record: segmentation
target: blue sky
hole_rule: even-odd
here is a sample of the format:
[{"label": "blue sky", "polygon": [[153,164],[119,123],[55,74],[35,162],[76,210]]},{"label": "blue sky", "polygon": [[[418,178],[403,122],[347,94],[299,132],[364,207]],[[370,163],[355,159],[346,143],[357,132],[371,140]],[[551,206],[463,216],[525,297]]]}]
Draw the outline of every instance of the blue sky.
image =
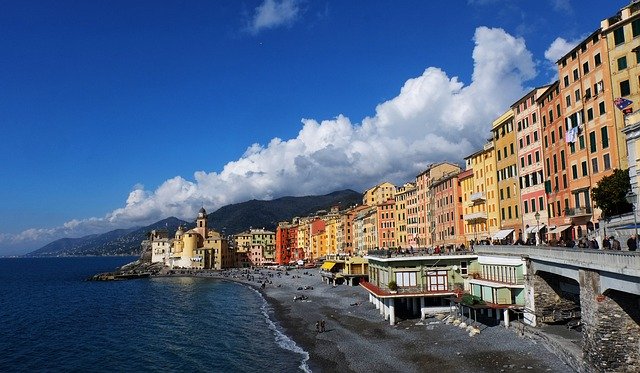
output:
[{"label": "blue sky", "polygon": [[552,61],[599,26],[601,20],[613,14],[628,1],[503,1],[499,0],[439,1],[300,1],[292,0],[212,1],[77,1],[2,1],[0,16],[0,117],[4,142],[0,150],[0,256],[30,251],[54,239],[147,224],[171,215],[189,220],[203,204],[210,212],[226,204],[254,198],[268,199],[288,195],[321,194],[344,188],[361,190],[382,181],[406,182],[431,162],[447,159],[456,163],[483,143],[492,121],[530,88],[551,82],[556,72]]}]

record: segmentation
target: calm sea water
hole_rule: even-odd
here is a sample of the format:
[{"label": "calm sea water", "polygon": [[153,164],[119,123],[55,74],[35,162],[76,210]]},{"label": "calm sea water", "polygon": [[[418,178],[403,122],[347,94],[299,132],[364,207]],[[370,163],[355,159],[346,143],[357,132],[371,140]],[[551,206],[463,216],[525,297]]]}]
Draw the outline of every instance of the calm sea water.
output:
[{"label": "calm sea water", "polygon": [[135,258],[22,258],[0,260],[0,371],[163,371],[288,372],[306,370],[307,354],[280,332],[267,316],[271,312],[263,298],[255,290],[238,284],[211,279],[181,278],[162,278],[112,282],[89,282],[84,280],[94,273],[111,270]]}]

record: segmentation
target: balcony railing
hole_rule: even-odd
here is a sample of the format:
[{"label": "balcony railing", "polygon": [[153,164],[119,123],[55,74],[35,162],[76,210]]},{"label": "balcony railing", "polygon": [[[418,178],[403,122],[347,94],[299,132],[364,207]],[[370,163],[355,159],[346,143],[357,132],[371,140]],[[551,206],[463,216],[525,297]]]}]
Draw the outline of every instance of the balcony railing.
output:
[{"label": "balcony railing", "polygon": [[565,216],[574,217],[588,216],[592,214],[592,210],[591,207],[578,207],[576,208],[566,208],[565,211]]},{"label": "balcony railing", "polygon": [[487,214],[488,213],[480,211],[482,212],[477,212],[463,215],[463,219],[466,221],[483,221],[487,220]]},{"label": "balcony railing", "polygon": [[470,195],[470,201],[473,203],[477,203],[484,202],[486,199],[485,192],[477,192]]}]

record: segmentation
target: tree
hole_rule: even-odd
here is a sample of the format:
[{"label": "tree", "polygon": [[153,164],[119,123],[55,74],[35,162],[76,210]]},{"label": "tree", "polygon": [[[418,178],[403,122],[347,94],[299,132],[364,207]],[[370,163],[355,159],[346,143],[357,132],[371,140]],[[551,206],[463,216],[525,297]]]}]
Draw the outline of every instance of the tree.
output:
[{"label": "tree", "polygon": [[607,218],[629,212],[633,211],[633,205],[628,203],[626,199],[626,195],[631,189],[630,180],[628,170],[623,170],[615,169],[611,175],[603,177],[592,190],[591,194],[595,206],[602,210],[602,214],[601,218]]}]

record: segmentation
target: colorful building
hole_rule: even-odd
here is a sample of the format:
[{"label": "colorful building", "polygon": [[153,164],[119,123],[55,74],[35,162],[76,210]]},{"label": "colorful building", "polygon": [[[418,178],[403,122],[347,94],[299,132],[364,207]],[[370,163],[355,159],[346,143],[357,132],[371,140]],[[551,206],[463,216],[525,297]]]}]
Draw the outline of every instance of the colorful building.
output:
[{"label": "colorful building", "polygon": [[545,181],[543,163],[542,130],[539,107],[536,100],[549,86],[534,89],[512,105],[516,127],[517,152],[519,160],[518,167],[520,198],[521,202],[520,209],[522,216],[522,224],[520,228],[524,233],[523,241],[539,244],[542,237],[539,232],[546,233],[548,224],[547,203],[544,185]]},{"label": "colorful building", "polygon": [[521,228],[521,216],[519,208],[520,202],[520,194],[518,180],[518,157],[516,147],[516,133],[514,130],[514,115],[513,110],[509,109],[492,123],[492,129],[494,144],[496,151],[496,163],[499,200],[500,230],[491,236],[492,241],[507,243],[512,243],[522,238],[523,232]]}]

